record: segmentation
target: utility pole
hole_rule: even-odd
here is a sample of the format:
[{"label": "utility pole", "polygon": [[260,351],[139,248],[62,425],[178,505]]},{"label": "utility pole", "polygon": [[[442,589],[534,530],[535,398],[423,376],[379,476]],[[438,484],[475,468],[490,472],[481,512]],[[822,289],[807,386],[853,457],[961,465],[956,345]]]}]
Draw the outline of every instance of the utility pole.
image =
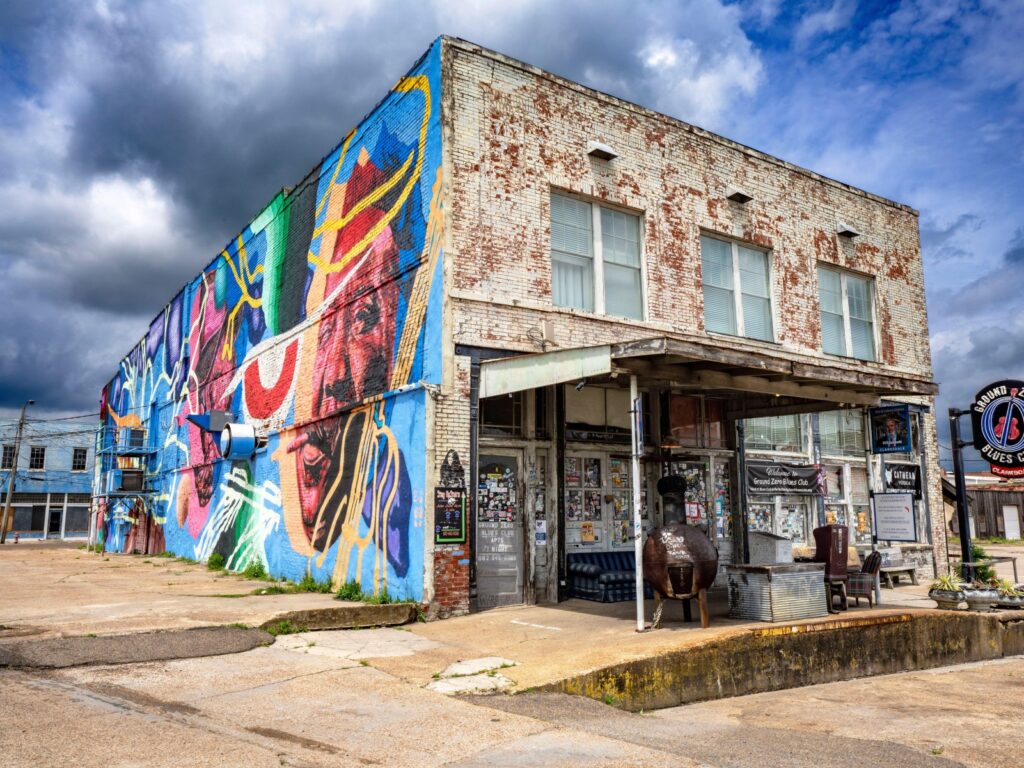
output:
[{"label": "utility pole", "polygon": [[949,407],[950,431],[952,453],[956,491],[957,515],[961,546],[963,577],[969,580],[974,578],[974,566],[968,564],[972,562],[972,550],[971,535],[969,523],[969,510],[963,466],[962,449],[971,444],[962,440],[960,434],[960,417],[968,413],[960,409]]},{"label": "utility pole", "polygon": [[9,475],[8,486],[0,530],[0,544],[5,544],[8,524],[11,513],[11,506],[16,475],[18,467],[21,441],[24,427],[26,408],[35,404],[35,400],[28,400],[22,405],[16,435],[13,463]]}]

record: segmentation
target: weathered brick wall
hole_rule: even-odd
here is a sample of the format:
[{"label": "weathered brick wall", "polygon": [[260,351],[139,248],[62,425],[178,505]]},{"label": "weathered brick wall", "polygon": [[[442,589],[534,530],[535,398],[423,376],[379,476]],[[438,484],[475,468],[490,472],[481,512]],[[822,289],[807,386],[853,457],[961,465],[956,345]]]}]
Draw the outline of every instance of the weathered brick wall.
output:
[{"label": "weathered brick wall", "polygon": [[[932,379],[917,213],[911,209],[841,184],[691,126],[607,96],[463,42],[447,40],[443,54],[445,166],[448,181],[447,290],[446,318],[452,338],[445,360],[452,362],[455,343],[534,352],[541,350],[532,338],[542,320],[552,320],[557,349],[670,335],[726,348],[752,350],[848,370]],[[642,217],[647,320],[639,322],[551,306],[550,199],[552,188],[633,210]],[[699,241],[702,232],[715,233],[771,249],[775,344],[705,333]],[[879,347],[876,364],[822,354],[816,264],[830,264],[874,276]],[[443,456],[441,444],[457,444],[468,432],[468,378],[457,378],[442,389],[451,400],[437,410],[453,427],[437,430],[438,462]],[[936,559],[945,558],[934,417],[926,416],[924,437],[929,463],[928,497],[931,505]],[[610,163],[586,155],[589,140],[605,142],[620,154]],[[739,186],[755,198],[744,206],[725,199],[728,185]],[[863,234],[851,241],[836,234],[839,221],[853,226]]]},{"label": "weathered brick wall", "polygon": [[[826,179],[692,127],[462,43],[449,41],[446,47],[445,123],[455,127],[448,150],[452,171],[451,201],[455,341],[535,349],[525,332],[543,318],[554,320],[556,342],[563,348],[671,333],[704,337],[699,238],[704,230],[771,248],[777,345],[719,336],[711,342],[821,359],[815,263],[826,262],[875,276],[880,340],[879,363],[869,365],[828,357],[837,366],[930,377],[930,356],[916,213],[910,209]],[[554,188],[632,209],[642,215],[649,323],[624,322],[551,307],[550,192]],[[610,163],[586,156],[588,139],[607,143],[621,155]],[[740,186],[755,197],[744,206],[725,199],[726,185]],[[837,221],[848,222],[864,234],[851,242],[835,234]]]}]

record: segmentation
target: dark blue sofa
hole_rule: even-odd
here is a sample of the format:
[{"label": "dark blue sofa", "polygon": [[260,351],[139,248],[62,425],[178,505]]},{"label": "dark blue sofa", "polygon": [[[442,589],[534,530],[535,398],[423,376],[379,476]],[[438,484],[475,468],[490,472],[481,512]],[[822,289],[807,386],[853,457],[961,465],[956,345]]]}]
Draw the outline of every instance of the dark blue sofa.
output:
[{"label": "dark blue sofa", "polygon": [[[603,602],[616,602],[636,599],[635,582],[635,557],[633,551],[620,551],[616,552],[571,552],[566,554],[566,567],[569,591],[571,597]],[[644,590],[645,597],[649,598],[654,595],[646,584]]]}]

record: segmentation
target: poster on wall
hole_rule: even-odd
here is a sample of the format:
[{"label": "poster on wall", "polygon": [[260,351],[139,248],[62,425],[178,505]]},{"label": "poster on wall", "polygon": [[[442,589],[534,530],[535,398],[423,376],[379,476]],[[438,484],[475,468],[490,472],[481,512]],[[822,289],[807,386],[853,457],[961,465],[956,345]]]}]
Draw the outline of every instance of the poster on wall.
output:
[{"label": "poster on wall", "polygon": [[568,490],[566,496],[566,519],[570,521],[577,521],[583,519],[583,511],[582,492],[578,490]]},{"label": "poster on wall", "polygon": [[920,467],[916,465],[900,464],[890,464],[885,467],[885,482],[886,490],[897,492],[911,492],[916,500],[921,500],[921,476]]},{"label": "poster on wall", "polygon": [[580,529],[580,539],[583,544],[594,544],[598,541],[594,524],[588,521],[582,523]]},{"label": "poster on wall", "polygon": [[902,453],[908,453],[912,451],[911,440],[910,409],[908,405],[886,406],[869,409],[869,419],[871,434],[871,449],[873,454]]},{"label": "poster on wall", "polygon": [[436,487],[435,491],[434,508],[435,532],[435,543],[442,544],[460,544],[466,542],[466,494],[464,489]]},{"label": "poster on wall", "polygon": [[773,495],[804,495],[825,496],[827,491],[824,466],[818,465],[802,465],[782,463],[747,462],[746,480],[748,492],[752,494]]},{"label": "poster on wall", "polygon": [[990,464],[992,474],[1004,477],[1024,477],[1024,381],[1014,380],[1003,380],[989,385],[976,394],[970,409],[971,415],[974,446]]},{"label": "poster on wall", "polygon": [[565,459],[565,482],[567,486],[578,487],[581,485],[581,458],[576,456],[567,456]]},{"label": "poster on wall", "polygon": [[914,501],[912,493],[878,493],[873,496],[872,503],[874,512],[875,534],[880,541],[914,542],[917,540],[916,525],[916,516],[914,510]]}]

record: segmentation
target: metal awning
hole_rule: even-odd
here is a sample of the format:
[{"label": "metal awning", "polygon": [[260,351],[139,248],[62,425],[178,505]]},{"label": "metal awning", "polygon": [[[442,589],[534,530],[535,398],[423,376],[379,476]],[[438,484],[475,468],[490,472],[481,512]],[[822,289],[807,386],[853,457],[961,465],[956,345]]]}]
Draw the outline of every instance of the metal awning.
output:
[{"label": "metal awning", "polygon": [[667,337],[660,337],[616,344],[553,351],[485,361],[481,365],[480,397],[488,397],[584,379],[604,380],[625,386],[629,375],[636,375],[642,386],[713,394],[733,401],[729,409],[737,418],[832,409],[842,406],[875,406],[885,397],[937,395],[938,387],[931,380],[881,372],[855,363],[829,365],[822,362],[793,361],[762,351],[738,349]]}]

